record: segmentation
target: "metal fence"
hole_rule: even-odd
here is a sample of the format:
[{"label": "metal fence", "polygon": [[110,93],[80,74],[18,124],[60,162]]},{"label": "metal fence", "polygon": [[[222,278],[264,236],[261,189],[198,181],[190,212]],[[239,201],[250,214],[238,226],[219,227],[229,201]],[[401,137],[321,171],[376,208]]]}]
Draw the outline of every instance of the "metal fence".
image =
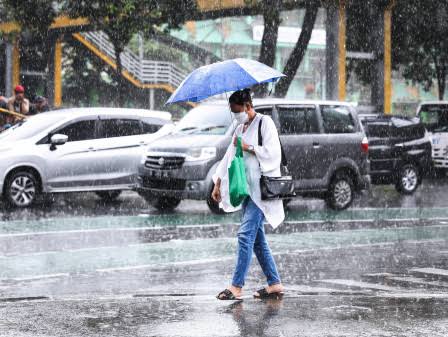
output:
[{"label": "metal fence", "polygon": [[[144,84],[168,84],[177,88],[188,73],[171,62],[156,61],[144,59],[140,59],[137,55],[128,48],[126,48],[121,55],[121,61],[123,68],[127,71],[134,77]],[[115,54],[113,46],[108,37],[107,34],[101,31],[96,31],[94,32],[86,32],[82,33],[83,37],[93,44],[103,53],[111,59],[115,60]]]}]

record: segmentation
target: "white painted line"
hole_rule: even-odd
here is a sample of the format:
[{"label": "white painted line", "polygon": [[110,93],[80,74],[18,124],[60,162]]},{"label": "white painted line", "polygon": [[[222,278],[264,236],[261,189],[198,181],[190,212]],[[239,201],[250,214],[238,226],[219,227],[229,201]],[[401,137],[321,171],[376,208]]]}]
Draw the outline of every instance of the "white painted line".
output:
[{"label": "white painted line", "polygon": [[211,228],[216,227],[221,227],[227,225],[234,225],[232,224],[206,224],[202,225],[178,225],[142,227],[117,227],[119,228],[112,227],[108,228],[88,229],[67,230],[59,231],[32,232],[20,233],[0,234],[0,238],[17,237],[21,237],[45,235],[53,235],[81,233],[97,233],[111,231],[134,231],[157,230],[174,228],[179,229],[183,229],[196,228],[207,227]]},{"label": "white painted line", "polygon": [[65,249],[57,252],[60,253],[65,253],[63,252],[72,253],[88,251],[92,251],[104,249],[115,249],[124,248],[128,247],[128,245],[125,245],[121,246],[109,246],[91,247],[75,249]]},{"label": "white painted line", "polygon": [[416,292],[410,293],[406,293],[399,292],[395,293],[383,293],[377,294],[372,297],[379,298],[390,298],[411,299],[435,299],[433,298],[442,299],[448,299],[448,293],[414,293]]},{"label": "white painted line", "polygon": [[8,258],[19,257],[35,256],[44,255],[56,253],[60,253],[61,251],[56,250],[53,250],[49,251],[45,251],[29,253],[23,253],[25,254],[19,253],[13,253],[11,254],[1,255],[0,258],[4,258],[6,259]]},{"label": "white painted line", "polygon": [[235,257],[224,257],[220,258],[216,258],[196,260],[183,261],[167,263],[158,263],[141,265],[121,267],[104,268],[96,269],[96,272],[103,273],[117,272],[122,271],[137,270],[155,268],[170,266],[196,265],[211,263],[229,261],[234,261]]},{"label": "white painted line", "polygon": [[29,281],[45,279],[58,278],[69,277],[69,274],[67,273],[58,273],[54,274],[48,274],[32,276],[27,277],[13,278],[0,279],[0,281],[19,281],[17,282],[24,281]]},{"label": "white painted line", "polygon": [[448,275],[448,270],[444,269],[434,268],[414,268],[410,269],[411,274],[412,273],[425,274],[435,276],[440,276],[447,277]]},{"label": "white painted line", "polygon": [[323,283],[332,286],[330,285],[334,285],[341,286],[351,288],[355,288],[371,290],[375,290],[393,292],[398,290],[400,288],[396,287],[393,287],[387,286],[371,283],[359,281],[352,280],[338,279],[325,279],[324,280],[320,280],[316,281],[319,283]]}]

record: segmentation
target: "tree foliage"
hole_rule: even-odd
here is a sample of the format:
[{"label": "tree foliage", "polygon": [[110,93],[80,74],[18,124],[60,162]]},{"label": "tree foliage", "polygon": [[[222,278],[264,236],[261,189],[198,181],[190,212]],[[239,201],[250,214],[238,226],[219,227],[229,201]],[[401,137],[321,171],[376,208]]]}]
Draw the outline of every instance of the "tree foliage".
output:
[{"label": "tree foliage", "polygon": [[[392,19],[392,65],[395,70],[401,70],[404,78],[415,84],[421,84],[425,90],[430,90],[436,80],[438,87],[439,99],[443,99],[443,94],[445,90],[446,75],[448,64],[448,21],[448,2],[444,0],[416,0],[412,1],[395,1]],[[374,52],[377,57],[381,58],[385,56],[375,50],[374,35],[378,33],[375,23],[378,19],[374,5],[380,13],[386,8],[387,2],[372,4],[367,3],[355,2],[348,7],[347,50],[356,51]],[[371,82],[376,68],[370,60],[348,60],[348,76],[353,70],[360,80],[366,84]]]},{"label": "tree foliage", "polygon": [[420,0],[412,1],[398,1],[394,9],[393,22],[393,60],[395,64],[402,65],[403,71],[403,76],[414,83],[422,84],[427,91],[433,86],[434,80],[436,80],[438,85],[438,93],[439,99],[443,99],[444,95],[448,63],[448,2],[445,0],[434,0],[430,1]]},{"label": "tree foliage", "polygon": [[27,1],[3,0],[4,11],[8,13],[11,18],[20,24],[25,34],[31,34],[33,39],[37,39],[40,41],[47,39],[49,30],[49,28],[58,14],[58,9],[55,1],[47,0],[31,0]]},{"label": "tree foliage", "polygon": [[108,36],[114,47],[116,62],[117,66],[116,71],[117,80],[119,89],[118,93],[118,101],[122,103],[124,93],[120,88],[124,87],[121,74],[123,69],[120,57],[126,46],[130,41],[133,35],[139,32],[148,34],[155,30],[164,29],[176,28],[185,21],[186,17],[191,11],[195,11],[196,5],[195,1],[191,0],[166,0],[162,1],[154,0],[122,0],[110,2],[98,0],[89,1],[69,0],[65,1],[64,10],[72,17],[83,17],[87,18],[94,29],[103,30]]}]

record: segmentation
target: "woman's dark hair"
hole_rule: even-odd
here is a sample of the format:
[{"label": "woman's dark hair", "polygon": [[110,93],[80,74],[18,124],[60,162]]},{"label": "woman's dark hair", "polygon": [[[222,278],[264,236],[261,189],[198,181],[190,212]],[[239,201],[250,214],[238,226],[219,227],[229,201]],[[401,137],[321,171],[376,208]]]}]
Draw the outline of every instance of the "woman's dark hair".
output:
[{"label": "woman's dark hair", "polygon": [[251,107],[253,107],[252,99],[250,90],[251,89],[247,88],[246,89],[235,91],[229,98],[229,103],[231,103],[241,105],[250,104]]}]

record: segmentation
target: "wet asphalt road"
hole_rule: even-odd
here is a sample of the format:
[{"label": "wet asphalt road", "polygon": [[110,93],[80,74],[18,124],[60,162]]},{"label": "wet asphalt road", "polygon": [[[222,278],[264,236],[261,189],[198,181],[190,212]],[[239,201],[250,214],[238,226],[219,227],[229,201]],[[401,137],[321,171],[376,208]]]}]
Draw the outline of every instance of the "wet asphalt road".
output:
[{"label": "wet asphalt road", "polygon": [[[260,301],[250,298],[251,292],[264,284],[260,268],[254,263],[247,280],[245,297],[241,303],[221,302],[213,296],[226,285],[231,276],[234,259],[231,255],[219,257],[170,263],[141,265],[64,274],[56,274],[32,278],[10,278],[0,283],[0,336],[262,336],[446,336],[448,332],[448,294],[446,277],[441,281],[434,281],[416,268],[435,267],[435,272],[448,269],[448,241],[439,238],[445,230],[428,229],[432,233],[412,235],[415,240],[405,240],[412,231],[397,236],[389,228],[381,239],[372,240],[372,233],[351,233],[352,239],[364,237],[364,242],[339,245],[336,237],[334,247],[327,243],[318,248],[277,251],[275,257],[286,287],[286,294],[283,300]],[[403,283],[393,283],[393,274],[395,278],[408,279]],[[47,267],[57,261],[46,259]],[[417,276],[421,283],[413,284]]]},{"label": "wet asphalt road", "polygon": [[[414,196],[400,197],[392,187],[374,187],[372,191],[361,196],[350,210],[339,213],[327,210],[322,201],[297,199],[288,208],[288,222],[282,230],[268,236],[287,291],[283,300],[260,301],[251,299],[250,292],[263,285],[262,272],[254,261],[247,282],[246,296],[242,303],[223,303],[214,299],[214,295],[226,286],[231,277],[235,258],[236,241],[234,236],[238,215],[211,216],[204,202],[184,201],[174,214],[160,214],[132,192],[124,193],[116,202],[105,204],[93,194],[57,196],[54,201],[29,210],[8,210],[0,206],[0,336],[300,336],[448,336],[448,196],[444,179],[426,182]],[[322,221],[333,225],[309,226]]]}]

